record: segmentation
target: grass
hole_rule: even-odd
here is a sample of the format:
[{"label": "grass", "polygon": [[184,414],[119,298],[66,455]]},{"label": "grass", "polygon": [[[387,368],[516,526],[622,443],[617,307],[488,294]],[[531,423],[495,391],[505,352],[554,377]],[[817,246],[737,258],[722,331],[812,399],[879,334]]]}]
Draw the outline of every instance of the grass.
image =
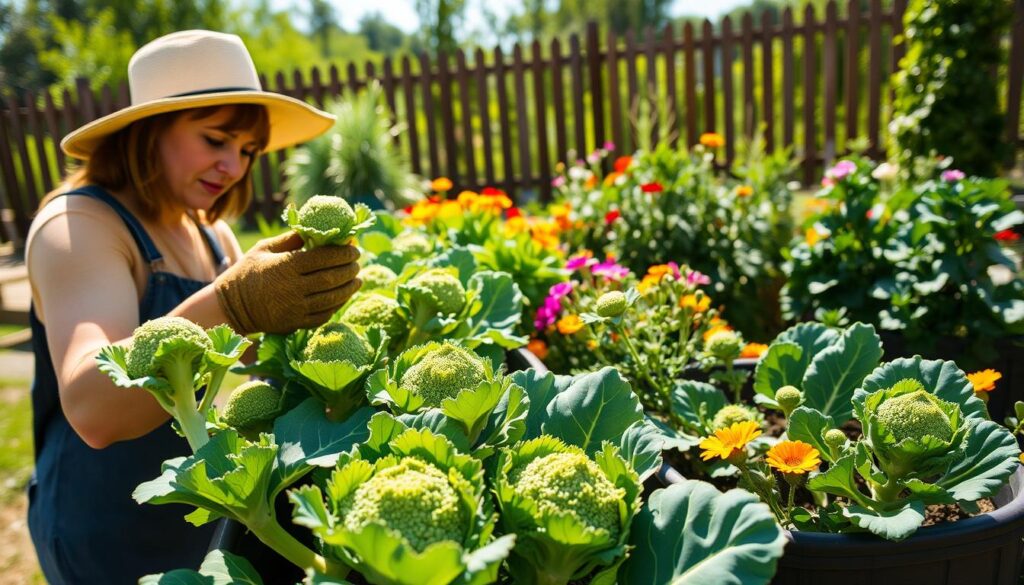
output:
[{"label": "grass", "polygon": [[31,398],[29,391],[30,383],[26,380],[0,378],[0,404],[3,408],[0,412],[0,504],[6,505],[24,490],[32,471],[33,465]]},{"label": "grass", "polygon": [[0,323],[0,338],[10,334],[15,333],[22,330],[26,328],[24,325],[17,325],[4,323]]}]

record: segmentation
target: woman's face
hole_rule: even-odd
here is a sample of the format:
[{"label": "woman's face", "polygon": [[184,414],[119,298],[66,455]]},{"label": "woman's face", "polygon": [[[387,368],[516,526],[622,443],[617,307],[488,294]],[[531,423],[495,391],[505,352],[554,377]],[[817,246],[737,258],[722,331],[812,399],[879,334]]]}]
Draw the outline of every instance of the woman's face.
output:
[{"label": "woman's face", "polygon": [[159,152],[167,184],[176,202],[188,209],[209,210],[218,198],[227,192],[244,176],[255,156],[258,144],[251,132],[221,129],[233,113],[230,106],[222,108],[210,116],[196,119],[186,113],[178,117],[166,131],[159,142]]}]

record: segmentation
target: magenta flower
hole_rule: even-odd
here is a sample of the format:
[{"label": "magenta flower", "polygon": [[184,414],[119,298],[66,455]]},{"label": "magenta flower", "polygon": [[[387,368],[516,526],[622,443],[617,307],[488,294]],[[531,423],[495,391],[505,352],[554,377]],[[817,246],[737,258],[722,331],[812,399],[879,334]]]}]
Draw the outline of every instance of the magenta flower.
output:
[{"label": "magenta flower", "polygon": [[956,169],[951,169],[941,172],[941,179],[946,182],[953,183],[963,180],[965,177],[965,173],[960,170]]},{"label": "magenta flower", "polygon": [[565,266],[567,270],[574,271],[578,270],[584,267],[594,266],[598,261],[588,254],[586,253],[582,253],[571,257],[567,261]]},{"label": "magenta flower", "polygon": [[679,265],[673,261],[668,261],[667,266],[671,269],[674,279],[678,281],[683,277],[680,271]]},{"label": "magenta flower", "polygon": [[613,259],[608,259],[604,262],[595,264],[592,269],[592,274],[599,276],[604,276],[606,279],[618,281],[627,277],[630,273],[629,269],[616,263]]},{"label": "magenta flower", "polygon": [[554,298],[559,299],[568,295],[572,292],[573,288],[572,282],[564,282],[553,285],[549,290],[549,296]]},{"label": "magenta flower", "polygon": [[710,277],[698,271],[690,270],[688,269],[686,278],[688,285],[707,285],[711,283]]},{"label": "magenta flower", "polygon": [[835,181],[841,181],[856,171],[856,165],[851,161],[844,160],[839,162],[834,166],[825,172],[825,176],[834,180]]},{"label": "magenta flower", "polygon": [[610,141],[606,141],[603,146],[604,151],[614,151],[616,146],[614,143]]}]

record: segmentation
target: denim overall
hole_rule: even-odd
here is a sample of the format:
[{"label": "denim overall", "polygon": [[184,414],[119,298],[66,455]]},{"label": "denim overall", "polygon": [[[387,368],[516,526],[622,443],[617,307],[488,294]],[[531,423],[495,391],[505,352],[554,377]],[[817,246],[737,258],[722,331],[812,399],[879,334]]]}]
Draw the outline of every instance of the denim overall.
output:
[{"label": "denim overall", "polygon": [[[43,572],[50,585],[72,584],[105,585],[135,584],[141,576],[181,568],[198,569],[211,541],[214,524],[196,528],[182,518],[192,509],[180,504],[140,505],[130,497],[140,483],[159,477],[163,460],[191,454],[190,446],[166,423],[145,436],[97,450],[87,446],[69,425],[60,406],[57,381],[47,344],[46,331],[33,309],[30,313],[35,372],[32,395],[36,469],[29,487],[29,527]],[[116,199],[99,187],[87,186],[66,194],[89,196],[110,205],[127,225],[151,271],[139,308],[140,322],[163,316],[207,284],[158,270],[163,258],[138,220]],[[199,224],[220,271],[227,261],[211,227]],[[141,392],[140,388],[121,390],[125,392]]]}]

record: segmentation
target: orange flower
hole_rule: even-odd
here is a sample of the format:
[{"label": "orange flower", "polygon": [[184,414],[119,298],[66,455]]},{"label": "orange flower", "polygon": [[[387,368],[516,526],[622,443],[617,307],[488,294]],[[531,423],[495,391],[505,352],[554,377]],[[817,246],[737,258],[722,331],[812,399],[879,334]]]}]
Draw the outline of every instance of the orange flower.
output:
[{"label": "orange flower", "polygon": [[546,359],[549,350],[547,344],[542,340],[534,338],[530,340],[527,345],[527,349],[541,360]]},{"label": "orange flower", "polygon": [[749,421],[743,421],[715,431],[713,435],[705,438],[700,442],[699,447],[704,450],[701,454],[702,460],[708,461],[716,457],[726,460],[735,461],[735,457],[741,456],[744,461],[746,457],[746,445],[761,434],[762,432],[757,422]]},{"label": "orange flower", "polygon": [[458,194],[457,200],[460,205],[464,208],[471,208],[473,204],[479,197],[477,193],[467,190],[465,190]]},{"label": "orange flower", "polygon": [[505,223],[504,230],[505,237],[510,237],[529,231],[529,226],[526,219],[521,216],[517,216],[508,219]]},{"label": "orange flower", "polygon": [[513,201],[506,195],[500,194],[483,197],[479,197],[472,203],[472,211],[477,212],[481,212],[501,213],[503,210],[513,208]]},{"label": "orange flower", "polygon": [[826,238],[827,236],[822,234],[814,227],[810,227],[805,230],[805,240],[809,246],[813,246],[821,240]]},{"label": "orange flower", "polygon": [[654,276],[659,278],[663,276],[672,272],[672,267],[666,264],[661,264],[659,265],[654,265],[649,267],[647,273],[649,275]]},{"label": "orange flower", "polygon": [[591,174],[586,180],[583,187],[590,189],[596,186],[598,180],[595,175]]},{"label": "orange flower", "polygon": [[759,358],[767,351],[768,347],[766,344],[754,343],[752,342],[745,345],[741,353],[741,358]]},{"label": "orange flower", "polygon": [[616,159],[614,163],[614,170],[618,173],[624,173],[628,169],[632,162],[632,156],[621,156]]},{"label": "orange flower", "polygon": [[564,335],[571,335],[581,330],[584,325],[578,315],[567,315],[559,320],[556,324],[559,332]]},{"label": "orange flower", "polygon": [[703,339],[706,343],[711,337],[720,332],[727,331],[731,331],[734,329],[728,325],[720,325],[714,325],[707,330],[703,335]]},{"label": "orange flower", "polygon": [[410,211],[409,218],[409,223],[416,225],[422,225],[430,222],[437,216],[439,209],[439,205],[435,202],[427,199],[417,202]]},{"label": "orange flower", "polygon": [[623,174],[617,171],[613,171],[606,176],[603,182],[604,186],[610,186],[614,184],[616,180]]},{"label": "orange flower", "polygon": [[821,462],[819,452],[809,444],[801,441],[781,441],[771,448],[766,455],[766,462],[775,469],[785,474],[803,474],[817,470]]},{"label": "orange flower", "polygon": [[747,185],[741,185],[736,189],[737,196],[742,197],[748,197],[752,195],[754,191],[752,187]]},{"label": "orange flower", "polygon": [[644,276],[641,282],[637,286],[637,290],[642,294],[646,294],[650,290],[658,285],[661,277],[648,274]]},{"label": "orange flower", "polygon": [[996,381],[1002,378],[1002,374],[995,370],[989,368],[984,370],[967,374],[967,377],[972,384],[975,393],[988,392],[994,390]]},{"label": "orange flower", "polygon": [[700,138],[700,144],[708,148],[714,149],[723,146],[725,142],[723,137],[719,133],[710,132],[708,133],[703,133]]},{"label": "orange flower", "polygon": [[549,211],[560,229],[564,231],[571,229],[572,223],[570,219],[571,207],[567,204],[556,204],[549,207]]},{"label": "orange flower", "polygon": [[587,348],[591,350],[595,350],[598,346],[598,342],[594,339],[588,339],[586,343]]},{"label": "orange flower", "polygon": [[708,310],[710,306],[711,300],[707,295],[703,296],[698,300],[697,295],[693,294],[689,294],[681,297],[679,304],[681,308],[690,309],[698,313],[702,313]]},{"label": "orange flower", "polygon": [[434,179],[431,183],[431,189],[436,192],[445,192],[452,189],[453,185],[452,181],[446,177],[439,177]]}]

